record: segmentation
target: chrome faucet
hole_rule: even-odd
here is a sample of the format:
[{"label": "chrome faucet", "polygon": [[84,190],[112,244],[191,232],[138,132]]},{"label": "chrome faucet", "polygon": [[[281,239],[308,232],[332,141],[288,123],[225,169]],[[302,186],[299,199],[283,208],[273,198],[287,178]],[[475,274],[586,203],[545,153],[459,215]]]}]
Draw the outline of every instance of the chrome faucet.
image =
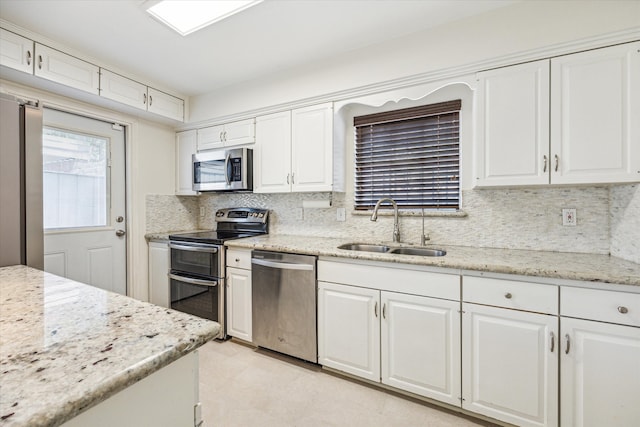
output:
[{"label": "chrome faucet", "polygon": [[426,246],[426,242],[430,240],[430,236],[429,235],[425,235],[424,221],[425,219],[424,212],[424,208],[422,208],[422,229],[421,242],[421,246]]},{"label": "chrome faucet", "polygon": [[398,208],[397,204],[393,199],[389,198],[381,198],[376,204],[372,215],[370,219],[372,221],[377,221],[377,216],[378,210],[382,202],[386,201],[390,202],[394,209],[394,225],[393,238],[393,242],[400,242],[400,233],[398,219]]}]

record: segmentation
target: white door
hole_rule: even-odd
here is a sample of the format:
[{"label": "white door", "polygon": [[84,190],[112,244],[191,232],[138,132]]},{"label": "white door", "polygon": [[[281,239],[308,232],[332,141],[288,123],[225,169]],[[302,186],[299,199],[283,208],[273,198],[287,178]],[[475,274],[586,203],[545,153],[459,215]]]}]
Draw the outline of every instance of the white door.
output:
[{"label": "white door", "polygon": [[578,427],[597,426],[627,426],[638,425],[640,418],[640,405],[638,401],[640,394],[640,328],[561,317],[563,344],[561,352],[561,425]]},{"label": "white door", "polygon": [[318,282],[318,347],[320,364],[329,367],[377,382],[380,382],[380,325],[379,314],[381,309],[380,304],[380,292],[376,290],[358,287]]},{"label": "white door", "polygon": [[520,426],[556,426],[558,422],[558,318],[555,316],[463,303],[462,337],[463,409],[475,412]]},{"label": "white door", "polygon": [[125,151],[125,128],[118,125],[45,108],[43,115],[44,128],[43,137],[43,170],[45,271],[122,294],[126,293]]},{"label": "white door", "polygon": [[388,385],[451,404],[459,406],[461,393],[460,302],[397,293],[381,292],[382,310],[381,344],[382,348],[382,382]]}]

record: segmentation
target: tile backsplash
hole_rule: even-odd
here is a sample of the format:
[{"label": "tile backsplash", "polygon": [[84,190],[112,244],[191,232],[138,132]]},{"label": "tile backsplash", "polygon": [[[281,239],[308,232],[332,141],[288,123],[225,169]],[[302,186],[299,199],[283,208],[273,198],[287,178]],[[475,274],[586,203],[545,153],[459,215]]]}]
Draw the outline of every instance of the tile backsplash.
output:
[{"label": "tile backsplash", "polygon": [[[521,189],[467,190],[462,193],[462,209],[466,216],[425,216],[424,229],[433,244],[609,254],[640,263],[640,189],[638,185],[621,185],[609,187],[588,187]],[[209,229],[215,226],[214,215],[217,208],[243,206],[266,208],[271,209],[270,232],[278,234],[334,237],[357,241],[391,241],[393,222],[392,214],[380,215],[377,222],[370,221],[370,215],[354,212],[352,208],[352,193],[292,193],[280,194],[212,193],[194,197],[147,195],[147,232],[202,228]],[[419,214],[399,217],[402,242],[419,243],[423,224],[423,218]],[[577,212],[577,226],[562,226],[562,208],[575,208]],[[331,200],[331,208],[301,208],[306,200]],[[346,221],[336,221],[336,208],[347,208]],[[198,215],[204,206],[204,216]]]}]

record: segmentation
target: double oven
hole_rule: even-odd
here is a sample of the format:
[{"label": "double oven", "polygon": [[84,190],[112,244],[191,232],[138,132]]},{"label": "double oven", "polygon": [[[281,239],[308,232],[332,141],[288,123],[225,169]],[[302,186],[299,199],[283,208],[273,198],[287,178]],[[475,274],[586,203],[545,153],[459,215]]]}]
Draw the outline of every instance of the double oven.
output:
[{"label": "double oven", "polygon": [[223,242],[233,239],[255,236],[268,233],[268,210],[253,208],[230,208],[217,210],[215,218],[216,222],[216,230],[191,233],[178,233],[169,236],[170,260],[170,305],[173,309],[218,322],[221,326],[220,340],[226,338],[226,310],[225,306],[226,268],[226,250]]}]

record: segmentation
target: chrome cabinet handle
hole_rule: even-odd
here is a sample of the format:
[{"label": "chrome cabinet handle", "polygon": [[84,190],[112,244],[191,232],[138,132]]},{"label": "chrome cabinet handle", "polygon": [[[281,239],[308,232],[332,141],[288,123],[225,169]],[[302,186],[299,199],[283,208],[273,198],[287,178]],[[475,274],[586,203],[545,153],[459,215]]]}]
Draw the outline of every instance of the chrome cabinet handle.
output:
[{"label": "chrome cabinet handle", "polygon": [[294,184],[295,184],[295,173],[292,173],[291,176],[291,183]]},{"label": "chrome cabinet handle", "polygon": [[557,154],[555,156],[554,154],[555,164],[555,172],[557,172],[559,167],[559,158]]},{"label": "chrome cabinet handle", "polygon": [[26,61],[27,65],[31,65],[31,53],[32,52],[28,51],[26,53]]},{"label": "chrome cabinet handle", "polygon": [[507,299],[511,299],[512,298],[512,294],[511,293],[507,293],[503,296]]},{"label": "chrome cabinet handle", "polygon": [[546,172],[547,168],[548,159],[546,155],[544,155],[543,158],[543,172]]},{"label": "chrome cabinet handle", "polygon": [[149,106],[153,105],[152,104],[152,97],[153,96],[149,95]]},{"label": "chrome cabinet handle", "polygon": [[623,306],[620,306],[616,309],[620,312],[618,313],[624,314],[628,313],[628,308]]},{"label": "chrome cabinet handle", "polygon": [[146,106],[147,100],[147,94],[145,94],[147,93],[143,94],[143,104],[145,104]]},{"label": "chrome cabinet handle", "polygon": [[387,303],[383,304],[382,312],[382,316],[385,320],[386,318],[386,304]]},{"label": "chrome cabinet handle", "polygon": [[38,68],[41,69],[42,69],[42,64],[43,60],[42,55],[38,55]]},{"label": "chrome cabinet handle", "polygon": [[567,334],[566,333],[565,337],[567,345],[566,346],[565,354],[569,354],[570,348],[570,344],[571,344],[570,340],[570,336]]},{"label": "chrome cabinet handle", "polygon": [[287,174],[287,179],[286,177],[287,184],[290,184],[290,174]]},{"label": "chrome cabinet handle", "polygon": [[550,332],[550,352],[552,353],[554,352],[555,344],[555,337],[553,332]]},{"label": "chrome cabinet handle", "polygon": [[378,303],[376,300],[374,307],[374,312],[376,319],[378,316]]},{"label": "chrome cabinet handle", "polygon": [[121,237],[125,235],[125,231],[121,229],[120,229],[115,232],[116,236]]}]

